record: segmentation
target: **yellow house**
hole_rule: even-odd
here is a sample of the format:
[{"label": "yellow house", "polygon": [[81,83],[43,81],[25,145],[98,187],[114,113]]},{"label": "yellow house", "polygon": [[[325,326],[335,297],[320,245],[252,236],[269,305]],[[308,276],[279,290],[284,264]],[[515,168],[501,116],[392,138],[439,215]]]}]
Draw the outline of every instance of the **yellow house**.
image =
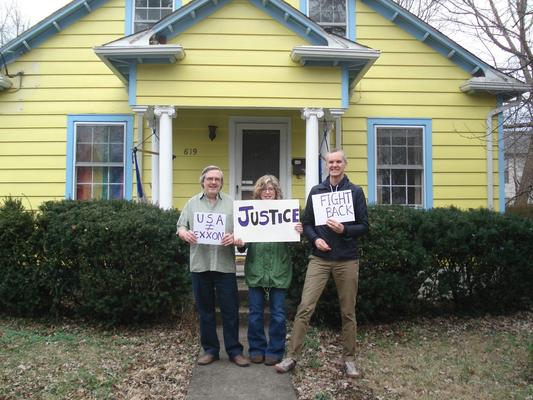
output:
[{"label": "yellow house", "polygon": [[221,166],[225,173],[224,190],[236,198],[247,198],[256,178],[268,172],[280,177],[285,197],[304,199],[307,191],[325,175],[321,154],[333,147],[342,147],[347,154],[349,179],[363,187],[370,203],[411,205],[426,208],[448,205],[504,209],[503,149],[499,145],[502,103],[531,88],[503,74],[389,0],[74,0],[0,49],[0,196],[22,197],[32,209],[49,199],[134,198],[142,196],[164,208],[182,207],[187,199],[199,191],[198,172],[209,163]]}]

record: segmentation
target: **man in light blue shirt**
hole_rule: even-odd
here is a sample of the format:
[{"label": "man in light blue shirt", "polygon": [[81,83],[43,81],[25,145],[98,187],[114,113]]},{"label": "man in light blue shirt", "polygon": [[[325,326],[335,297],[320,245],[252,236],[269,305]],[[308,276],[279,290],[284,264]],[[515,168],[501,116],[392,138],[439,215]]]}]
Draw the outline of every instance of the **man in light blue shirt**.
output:
[{"label": "man in light blue shirt", "polygon": [[[202,172],[200,181],[203,191],[190,199],[185,206],[177,223],[177,233],[180,238],[190,244],[190,266],[193,290],[196,306],[200,321],[200,338],[204,353],[198,360],[198,365],[207,365],[219,359],[220,344],[216,330],[215,309],[215,294],[218,301],[222,316],[223,332],[225,348],[230,360],[239,366],[244,367],[249,366],[249,359],[242,355],[243,347],[239,340],[238,292],[237,288],[233,228],[233,199],[220,191],[223,185],[223,172],[218,166],[207,166]],[[220,245],[212,244],[200,244],[194,230],[194,222],[196,213],[216,213],[225,215],[225,234],[221,237]]]}]

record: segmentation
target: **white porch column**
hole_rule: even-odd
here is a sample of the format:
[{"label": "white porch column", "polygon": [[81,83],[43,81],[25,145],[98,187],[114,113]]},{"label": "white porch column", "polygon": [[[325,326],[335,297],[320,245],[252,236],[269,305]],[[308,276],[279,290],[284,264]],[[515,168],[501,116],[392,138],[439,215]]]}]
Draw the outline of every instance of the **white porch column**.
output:
[{"label": "white porch column", "polygon": [[176,114],[175,108],[172,106],[156,106],[154,112],[154,114],[159,118],[159,140],[160,144],[159,149],[159,158],[160,188],[159,206],[163,209],[171,209],[172,205],[173,193],[172,189],[173,183],[172,148],[172,119]]},{"label": "white porch column", "polygon": [[330,113],[333,118],[335,122],[335,147],[338,148],[342,148],[342,117],[344,114],[346,110],[344,109],[330,109]]},{"label": "white porch column", "polygon": [[159,204],[159,180],[160,182],[159,173],[159,133],[157,129],[156,123],[154,119],[148,119],[148,125],[152,131],[151,142],[151,182],[152,204],[157,205]]},{"label": "white porch column", "polygon": [[324,112],[322,108],[305,108],[302,112],[302,119],[306,119],[306,163],[305,188],[306,198],[313,186],[319,183],[319,171],[318,167],[319,159],[318,160],[319,150],[318,119],[324,117]]}]

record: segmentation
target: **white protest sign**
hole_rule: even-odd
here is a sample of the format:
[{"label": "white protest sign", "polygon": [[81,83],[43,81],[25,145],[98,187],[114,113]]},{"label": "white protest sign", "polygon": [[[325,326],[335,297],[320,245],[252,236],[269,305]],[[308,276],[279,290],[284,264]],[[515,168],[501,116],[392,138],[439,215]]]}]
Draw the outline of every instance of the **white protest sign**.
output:
[{"label": "white protest sign", "polygon": [[295,229],[296,222],[299,222],[299,204],[298,200],[245,200],[241,201],[234,201],[234,237],[242,240],[247,243],[254,242],[292,242],[300,240],[300,235]]},{"label": "white protest sign", "polygon": [[353,206],[352,193],[349,189],[342,191],[332,192],[317,194],[312,196],[313,207],[314,209],[315,225],[317,226],[326,224],[327,219],[331,218],[339,222],[344,222],[355,221],[355,216]]},{"label": "white protest sign", "polygon": [[225,233],[226,219],[226,214],[203,212],[194,213],[193,230],[197,239],[197,243],[202,244],[208,244],[221,245],[221,240]]}]

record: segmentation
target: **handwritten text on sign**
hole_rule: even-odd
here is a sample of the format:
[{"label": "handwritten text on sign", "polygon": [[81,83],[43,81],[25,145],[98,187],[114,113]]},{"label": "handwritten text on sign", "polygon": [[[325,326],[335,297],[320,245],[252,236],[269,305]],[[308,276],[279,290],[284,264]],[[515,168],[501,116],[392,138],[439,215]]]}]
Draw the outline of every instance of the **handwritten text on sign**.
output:
[{"label": "handwritten text on sign", "polygon": [[194,219],[193,230],[197,239],[197,243],[202,244],[208,244],[221,245],[221,241],[225,233],[226,215],[218,213],[206,213],[198,212],[194,214]]},{"label": "handwritten text on sign", "polygon": [[327,219],[331,218],[339,222],[355,221],[355,216],[353,206],[352,193],[349,189],[342,191],[332,192],[317,194],[312,196],[313,207],[314,209],[315,225],[317,226],[326,224]]},{"label": "handwritten text on sign", "polygon": [[299,222],[299,204],[298,200],[244,200],[234,202],[234,237],[242,239],[245,242],[281,242],[300,241],[300,234],[295,230],[296,223]]}]

